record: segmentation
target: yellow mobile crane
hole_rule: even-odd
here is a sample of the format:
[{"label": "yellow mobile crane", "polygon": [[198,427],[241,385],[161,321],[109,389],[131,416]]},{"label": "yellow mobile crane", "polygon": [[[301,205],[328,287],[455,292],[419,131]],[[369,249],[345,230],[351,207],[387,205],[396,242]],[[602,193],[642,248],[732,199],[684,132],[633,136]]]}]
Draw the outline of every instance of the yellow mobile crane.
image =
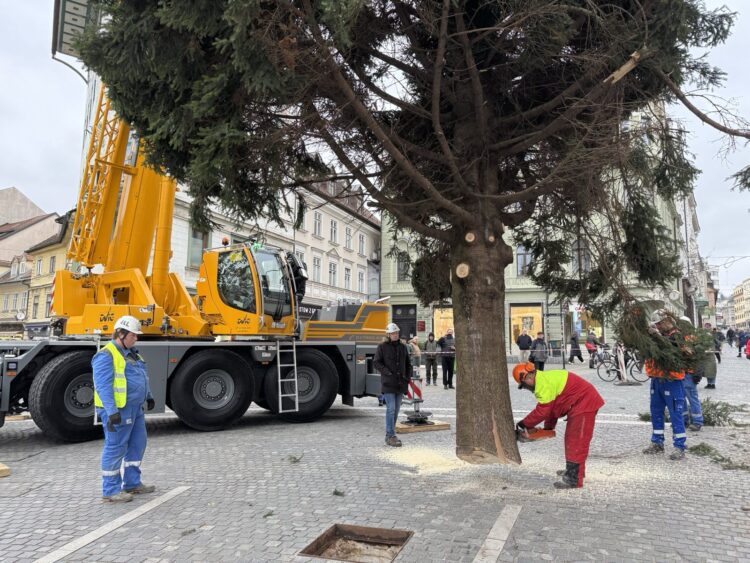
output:
[{"label": "yellow mobile crane", "polygon": [[[307,277],[305,267],[293,253],[254,244],[226,246],[204,252],[194,300],[178,276],[169,272],[172,220],[176,188],[174,180],[145,166],[135,134],[112,110],[103,86],[99,94],[67,258],[75,269],[56,271],[52,306],[56,336],[44,340],[0,343],[0,427],[7,413],[30,411],[36,424],[51,437],[76,442],[101,435],[94,423],[91,357],[112,332],[115,320],[125,314],[140,319],[144,335],[138,346],[148,365],[157,414],[169,406],[188,426],[205,431],[222,429],[242,417],[252,401],[290,421],[311,421],[326,413],[338,394],[351,406],[355,397],[380,394],[379,377],[372,368],[372,358],[388,319],[388,307],[381,303],[336,306],[326,318],[301,324],[298,315]],[[216,336],[236,337],[227,341]]]}]

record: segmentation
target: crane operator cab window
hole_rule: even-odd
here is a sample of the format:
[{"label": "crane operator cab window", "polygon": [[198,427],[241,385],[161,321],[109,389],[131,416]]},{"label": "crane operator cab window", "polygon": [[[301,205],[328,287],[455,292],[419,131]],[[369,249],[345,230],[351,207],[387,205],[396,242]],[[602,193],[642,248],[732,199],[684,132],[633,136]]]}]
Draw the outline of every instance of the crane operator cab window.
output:
[{"label": "crane operator cab window", "polygon": [[222,301],[231,307],[251,313],[256,313],[255,292],[251,268],[246,254],[241,249],[220,253],[218,259],[218,275],[217,286]]},{"label": "crane operator cab window", "polygon": [[257,267],[263,298],[263,313],[271,316],[275,321],[292,314],[290,287],[290,281],[287,274],[287,267],[278,253],[257,248],[253,253]]}]

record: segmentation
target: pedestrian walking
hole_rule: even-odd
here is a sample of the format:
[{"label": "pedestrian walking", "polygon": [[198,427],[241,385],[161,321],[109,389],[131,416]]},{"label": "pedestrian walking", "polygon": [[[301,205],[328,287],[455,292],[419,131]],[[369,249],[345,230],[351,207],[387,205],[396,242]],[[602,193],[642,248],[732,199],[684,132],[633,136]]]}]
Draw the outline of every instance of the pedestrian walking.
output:
[{"label": "pedestrian walking", "polygon": [[141,480],[141,464],[147,444],[147,435],[145,423],[144,404],[150,412],[156,405],[150,390],[146,364],[135,347],[138,337],[142,333],[140,321],[131,316],[122,316],[115,324],[112,339],[92,358],[92,366],[95,391],[94,398],[97,415],[102,422],[104,430],[104,443],[101,460],[102,478],[102,501],[116,503],[132,501],[133,495],[151,493],[156,486],[143,484]]},{"label": "pedestrian walking", "polygon": [[740,330],[737,336],[738,348],[738,358],[742,356],[744,349],[748,340],[748,334],[744,330]]},{"label": "pedestrian walking", "polygon": [[423,346],[423,352],[426,375],[426,385],[430,385],[431,373],[432,375],[432,384],[436,386],[437,375],[438,345],[435,339],[434,333],[430,332],[426,341]]},{"label": "pedestrian walking", "polygon": [[579,342],[578,340],[579,336],[577,332],[573,332],[570,338],[570,352],[569,361],[572,365],[574,357],[577,357],[582,364],[584,362]]},{"label": "pedestrian walking", "polygon": [[719,364],[721,363],[721,351],[723,336],[719,330],[714,326],[711,331],[712,332],[713,340],[714,352],[716,359]]},{"label": "pedestrian walking", "polygon": [[539,331],[536,338],[532,343],[529,357],[529,361],[534,363],[537,370],[542,371],[544,370],[545,363],[548,356],[548,349],[544,333]]},{"label": "pedestrian walking", "polygon": [[585,475],[585,467],[598,411],[605,403],[593,385],[572,372],[564,370],[553,370],[547,371],[537,370],[532,362],[515,366],[513,376],[520,389],[526,389],[533,392],[538,402],[537,406],[521,421],[516,426],[519,431],[524,432],[544,422],[544,429],[554,429],[559,418],[567,416],[567,423],[565,433],[565,449],[566,469],[557,472],[562,478],[560,482],[555,482],[554,486],[559,489],[582,488]]},{"label": "pedestrian walking", "polygon": [[445,335],[438,340],[438,344],[442,358],[443,380],[444,389],[454,389],[453,382],[455,354],[455,340],[453,334],[453,329],[448,328]]},{"label": "pedestrian walking", "polygon": [[527,334],[527,330],[523,329],[521,333],[516,340],[516,344],[519,348],[520,362],[524,363],[528,361],[529,353],[532,343],[532,338]]},{"label": "pedestrian walking", "polygon": [[[656,454],[664,452],[664,430],[665,426],[664,409],[668,410],[670,417],[673,435],[674,452],[669,456],[671,460],[681,460],[685,458],[686,439],[687,435],[684,423],[685,395],[684,386],[685,370],[666,373],[657,367],[653,358],[645,358],[644,365],[646,373],[651,379],[650,402],[652,430],[651,445],[643,450],[643,454]],[[674,320],[669,313],[663,310],[657,310],[652,316],[652,325],[650,329],[652,337],[658,340],[659,345],[681,346],[681,336]]]},{"label": "pedestrian walking", "polygon": [[409,379],[412,373],[412,368],[409,358],[409,352],[406,345],[401,342],[399,338],[400,328],[394,323],[389,323],[386,328],[386,340],[378,345],[373,362],[374,367],[381,373],[381,390],[386,403],[385,440],[386,445],[393,447],[399,447],[403,444],[396,436],[395,428],[403,396],[407,392]]},{"label": "pedestrian walking", "polygon": [[732,346],[733,347],[734,342],[736,334],[736,333],[732,327],[730,327],[727,331],[726,335],[727,341],[731,349]]}]

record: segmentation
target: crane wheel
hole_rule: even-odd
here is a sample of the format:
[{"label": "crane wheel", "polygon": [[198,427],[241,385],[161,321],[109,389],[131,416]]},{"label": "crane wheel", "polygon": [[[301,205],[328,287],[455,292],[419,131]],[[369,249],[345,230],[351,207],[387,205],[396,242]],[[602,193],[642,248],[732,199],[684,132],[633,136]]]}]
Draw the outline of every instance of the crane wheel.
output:
[{"label": "crane wheel", "polygon": [[44,365],[33,379],[29,394],[29,408],[33,419],[37,426],[49,437],[66,442],[81,442],[101,438],[102,432],[101,426],[94,426],[94,392],[91,360],[93,355],[92,351],[74,351],[59,355]]},{"label": "crane wheel", "polygon": [[[299,411],[278,414],[279,407],[278,394],[278,376],[276,364],[270,366],[264,378],[265,399],[269,406],[269,410],[284,420],[295,422],[309,422],[317,419],[327,412],[333,403],[338,393],[339,382],[338,371],[333,361],[323,351],[312,349],[297,349],[297,367],[299,402]],[[290,388],[284,392],[293,392]]]},{"label": "crane wheel", "polygon": [[171,379],[170,390],[170,400],[173,409],[181,420],[190,427],[202,431],[214,431],[223,429],[235,423],[247,410],[253,397],[254,379],[250,365],[242,356],[228,350],[203,350],[187,358]]}]

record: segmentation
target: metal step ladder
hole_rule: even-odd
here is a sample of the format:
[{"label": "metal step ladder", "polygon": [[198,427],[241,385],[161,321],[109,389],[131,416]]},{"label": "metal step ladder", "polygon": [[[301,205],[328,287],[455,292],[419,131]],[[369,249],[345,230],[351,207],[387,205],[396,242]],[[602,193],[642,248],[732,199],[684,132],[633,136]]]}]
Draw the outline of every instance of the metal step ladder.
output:
[{"label": "metal step ladder", "polygon": [[[299,408],[298,381],[297,367],[296,340],[282,340],[276,339],[276,346],[277,370],[278,392],[278,413],[298,412]],[[291,368],[282,376],[284,368]]]}]

